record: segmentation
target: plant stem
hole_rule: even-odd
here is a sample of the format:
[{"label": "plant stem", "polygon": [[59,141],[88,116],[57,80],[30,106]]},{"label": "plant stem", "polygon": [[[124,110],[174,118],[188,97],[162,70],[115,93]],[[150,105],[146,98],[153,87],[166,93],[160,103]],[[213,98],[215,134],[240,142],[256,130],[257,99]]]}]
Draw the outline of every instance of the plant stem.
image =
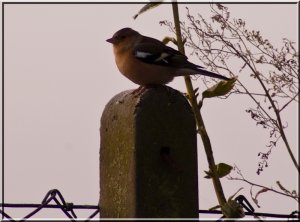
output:
[{"label": "plant stem", "polygon": [[243,181],[251,185],[252,186],[254,186],[269,190],[270,191],[274,192],[278,194],[286,196],[292,198],[297,201],[299,202],[299,197],[295,195],[295,196],[275,190],[276,189],[271,188],[261,185],[254,183],[244,178],[236,178],[230,177],[227,179],[232,180],[236,180]]},{"label": "plant stem", "polygon": [[[208,162],[209,168],[212,173],[212,179],[217,198],[220,206],[226,205],[226,199],[222,187],[220,180],[216,173],[216,167],[213,155],[213,153],[209,137],[206,130],[200,110],[198,106],[197,99],[193,87],[191,80],[189,76],[184,76],[186,86],[188,94],[188,97],[194,113],[198,129],[198,133],[199,133],[202,139],[204,147]],[[176,2],[172,2],[174,21],[176,31],[177,43],[178,48],[180,52],[184,54],[184,48],[181,34],[179,17],[178,6]]]}]

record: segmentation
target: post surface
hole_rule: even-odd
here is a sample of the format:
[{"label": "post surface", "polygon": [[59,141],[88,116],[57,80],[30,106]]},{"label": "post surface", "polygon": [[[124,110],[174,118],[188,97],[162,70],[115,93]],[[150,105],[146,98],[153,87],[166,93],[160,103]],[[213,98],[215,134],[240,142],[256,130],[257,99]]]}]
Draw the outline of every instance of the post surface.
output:
[{"label": "post surface", "polygon": [[150,88],[138,97],[134,97],[129,91],[123,92],[115,96],[106,106],[101,117],[100,139],[100,218],[198,218],[198,189],[196,125],[192,111],[186,98],[179,92],[169,87],[162,86],[155,88]]}]

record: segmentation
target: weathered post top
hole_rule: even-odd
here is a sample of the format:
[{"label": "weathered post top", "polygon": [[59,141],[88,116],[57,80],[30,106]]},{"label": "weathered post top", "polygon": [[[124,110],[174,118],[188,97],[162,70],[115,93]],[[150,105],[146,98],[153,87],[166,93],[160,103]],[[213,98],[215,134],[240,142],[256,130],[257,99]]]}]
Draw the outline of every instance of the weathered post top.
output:
[{"label": "weathered post top", "polygon": [[147,89],[139,98],[131,94],[132,91],[125,91],[112,98],[105,108],[101,117],[100,138],[100,218],[198,218],[198,189],[197,156],[196,126],[193,114],[189,104],[185,97],[178,91],[166,86]]}]

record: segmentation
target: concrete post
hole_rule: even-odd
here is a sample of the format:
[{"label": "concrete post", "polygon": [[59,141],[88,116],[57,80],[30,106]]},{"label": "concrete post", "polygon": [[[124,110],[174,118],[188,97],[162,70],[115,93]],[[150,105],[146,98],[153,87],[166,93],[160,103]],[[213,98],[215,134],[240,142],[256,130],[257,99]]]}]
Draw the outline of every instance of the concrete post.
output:
[{"label": "concrete post", "polygon": [[100,218],[198,218],[198,189],[196,125],[192,111],[186,98],[179,92],[167,86],[158,86],[160,87],[147,89],[141,96],[135,98],[129,90],[114,96],[106,106],[101,118],[100,137]]}]

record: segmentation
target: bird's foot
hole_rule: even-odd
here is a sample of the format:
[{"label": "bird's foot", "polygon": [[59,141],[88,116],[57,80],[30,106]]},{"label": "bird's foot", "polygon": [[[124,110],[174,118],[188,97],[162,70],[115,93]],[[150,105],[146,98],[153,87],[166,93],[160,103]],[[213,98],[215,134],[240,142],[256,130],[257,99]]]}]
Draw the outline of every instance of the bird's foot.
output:
[{"label": "bird's foot", "polygon": [[133,92],[129,93],[135,97],[138,97],[142,94],[148,89],[151,88],[155,88],[161,85],[153,84],[147,84],[149,85],[141,86],[138,88],[132,91]]},{"label": "bird's foot", "polygon": [[135,97],[137,97],[144,93],[147,88],[144,86],[140,86],[140,87],[132,91],[133,92],[129,93]]}]

